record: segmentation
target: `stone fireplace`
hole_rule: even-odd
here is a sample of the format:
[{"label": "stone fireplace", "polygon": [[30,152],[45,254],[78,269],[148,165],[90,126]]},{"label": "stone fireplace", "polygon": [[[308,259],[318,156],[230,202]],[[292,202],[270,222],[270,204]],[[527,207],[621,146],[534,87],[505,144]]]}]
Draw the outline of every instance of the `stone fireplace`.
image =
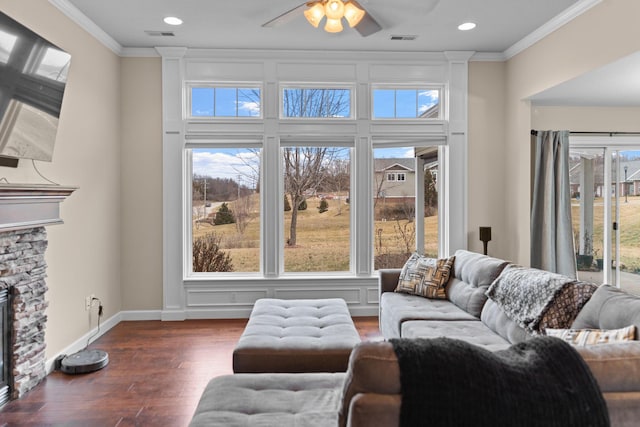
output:
[{"label": "stone fireplace", "polygon": [[59,204],[76,188],[47,185],[26,185],[0,184],[0,330],[2,334],[0,345],[0,406],[9,400],[19,398],[38,384],[46,375],[46,347],[45,338],[47,302],[45,296],[47,290],[45,252],[48,244],[45,226],[62,223],[59,214]]}]

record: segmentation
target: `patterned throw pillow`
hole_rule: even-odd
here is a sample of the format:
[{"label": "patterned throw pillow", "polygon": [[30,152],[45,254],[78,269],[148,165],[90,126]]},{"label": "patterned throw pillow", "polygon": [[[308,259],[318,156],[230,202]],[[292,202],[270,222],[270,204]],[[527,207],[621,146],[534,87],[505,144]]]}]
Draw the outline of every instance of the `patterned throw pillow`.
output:
[{"label": "patterned throw pillow", "polygon": [[422,256],[418,253],[414,253],[405,264],[402,269],[398,283],[395,292],[406,293],[436,299],[447,299],[445,288],[448,282],[455,257],[441,259],[429,258]]},{"label": "patterned throw pillow", "polygon": [[581,346],[597,344],[603,344],[630,341],[634,340],[636,327],[632,325],[624,328],[611,330],[587,329],[546,329],[546,335],[557,337],[573,345]]},{"label": "patterned throw pillow", "polygon": [[545,310],[538,326],[538,331],[542,334],[547,328],[556,329],[569,329],[578,314],[589,300],[597,288],[597,285],[588,282],[576,281],[565,285],[555,296]]}]

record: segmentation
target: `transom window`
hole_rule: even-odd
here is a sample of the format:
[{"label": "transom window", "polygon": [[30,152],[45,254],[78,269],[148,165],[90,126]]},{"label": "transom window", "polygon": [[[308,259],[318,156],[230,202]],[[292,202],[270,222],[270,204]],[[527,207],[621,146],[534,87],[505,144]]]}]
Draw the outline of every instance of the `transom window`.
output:
[{"label": "transom window", "polygon": [[281,114],[283,118],[352,118],[352,89],[339,87],[283,87],[282,94]]},{"label": "transom window", "polygon": [[217,117],[261,117],[261,91],[259,87],[241,87],[219,86],[189,86],[189,113],[190,117],[198,118]]},{"label": "transom window", "polygon": [[372,92],[373,98],[373,119],[441,119],[441,104],[440,99],[441,90],[438,88],[374,88]]}]

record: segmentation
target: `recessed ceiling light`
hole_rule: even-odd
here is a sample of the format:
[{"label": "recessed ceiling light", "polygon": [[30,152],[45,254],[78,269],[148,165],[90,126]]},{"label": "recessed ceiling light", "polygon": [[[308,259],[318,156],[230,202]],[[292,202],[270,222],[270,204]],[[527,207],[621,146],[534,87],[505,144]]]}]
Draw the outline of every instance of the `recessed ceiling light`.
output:
[{"label": "recessed ceiling light", "polygon": [[166,24],[177,26],[177,25],[181,25],[183,22],[180,18],[169,16],[170,17],[166,17],[163,19]]},{"label": "recessed ceiling light", "polygon": [[467,23],[460,24],[458,27],[459,30],[463,31],[467,31],[475,28],[476,26],[476,24],[472,22],[465,22]]}]

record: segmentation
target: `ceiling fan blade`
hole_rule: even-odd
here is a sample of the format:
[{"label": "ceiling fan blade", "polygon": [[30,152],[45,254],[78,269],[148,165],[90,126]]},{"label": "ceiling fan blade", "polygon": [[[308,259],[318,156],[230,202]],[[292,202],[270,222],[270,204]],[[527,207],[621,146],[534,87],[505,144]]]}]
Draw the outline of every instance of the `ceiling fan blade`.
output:
[{"label": "ceiling fan blade", "polygon": [[382,29],[382,26],[375,20],[368,10],[367,10],[360,4],[355,0],[350,0],[350,3],[352,3],[359,8],[365,10],[366,13],[362,19],[354,28],[359,32],[361,36],[366,37],[379,31]]},{"label": "ceiling fan blade", "polygon": [[307,2],[305,2],[291,9],[263,24],[262,23],[262,27],[273,27],[287,23],[295,18],[306,8]]}]

